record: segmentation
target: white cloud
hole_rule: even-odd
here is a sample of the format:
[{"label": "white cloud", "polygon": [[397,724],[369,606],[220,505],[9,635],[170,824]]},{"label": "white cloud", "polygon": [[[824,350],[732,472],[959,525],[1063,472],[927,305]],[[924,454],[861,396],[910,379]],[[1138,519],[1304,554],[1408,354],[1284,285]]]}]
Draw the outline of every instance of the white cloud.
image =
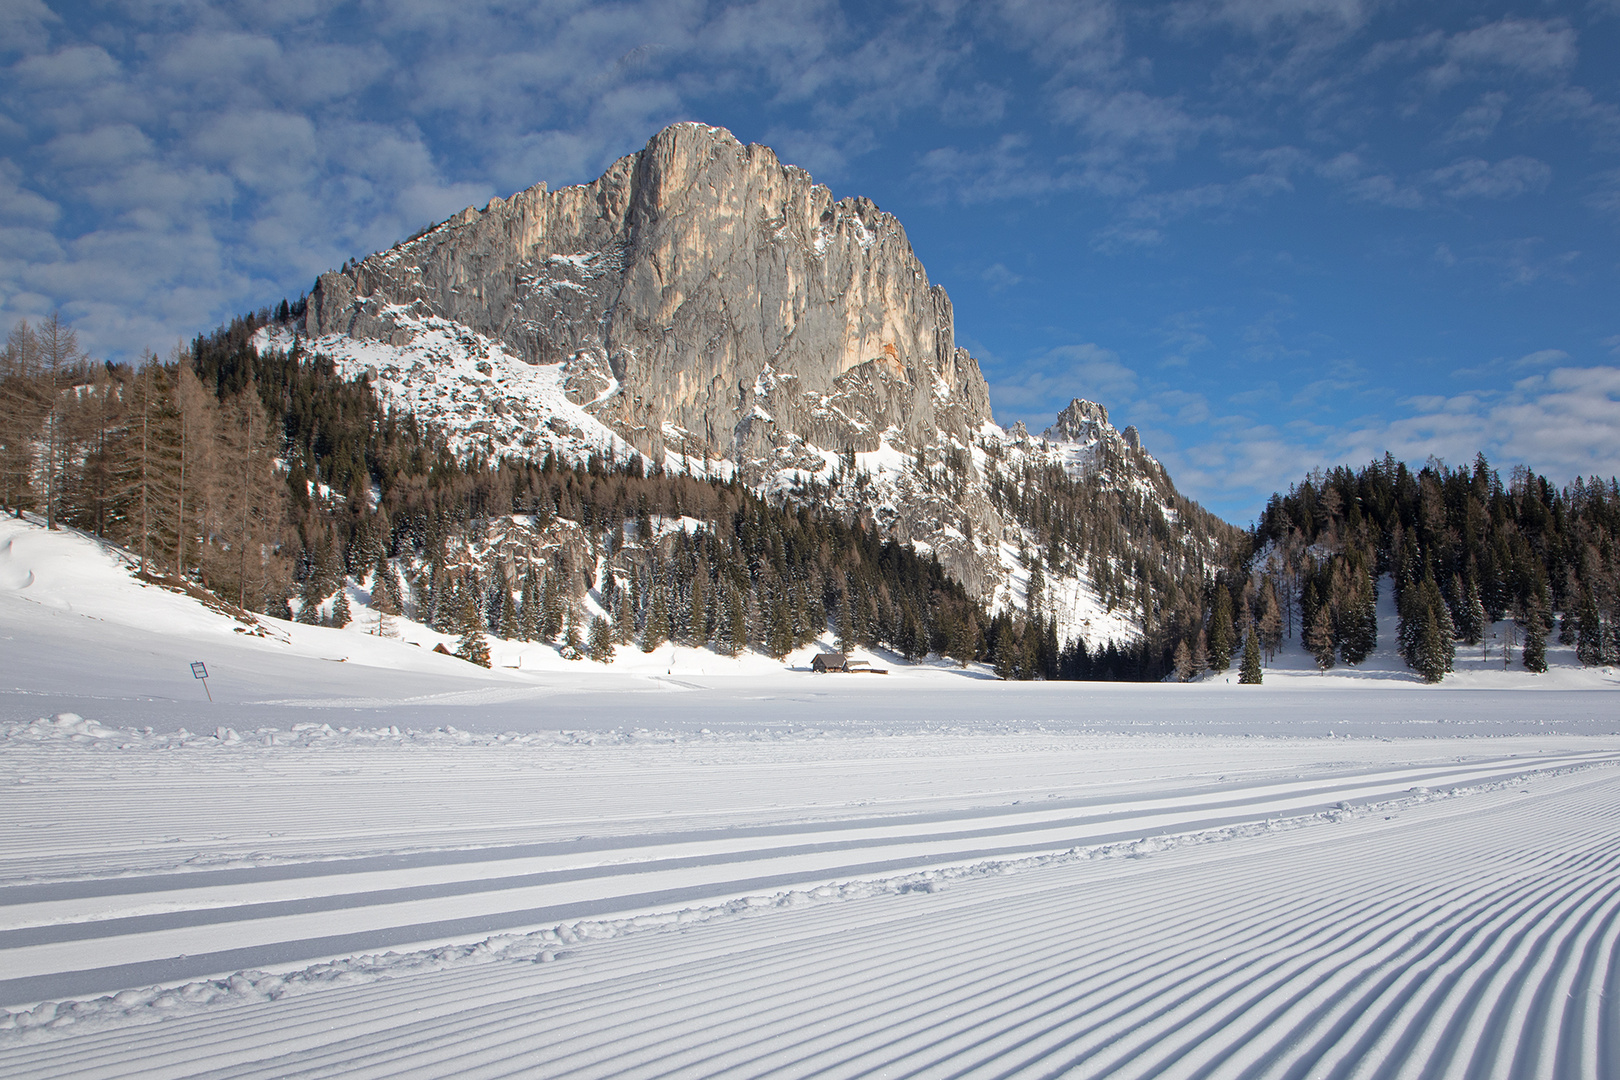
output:
[{"label": "white cloud", "polygon": [[40,51],[47,47],[52,26],[60,22],[59,17],[46,6],[43,0],[7,0],[6,4],[0,4],[0,55],[20,52],[27,53]]},{"label": "white cloud", "polygon": [[103,47],[92,45],[67,47],[55,53],[28,55],[10,67],[10,75],[19,85],[32,89],[47,89],[57,91],[69,91],[108,81],[121,75],[121,66]]},{"label": "white cloud", "polygon": [[61,134],[45,145],[44,151],[56,166],[71,168],[105,168],[123,165],[132,160],[151,156],[155,144],[133,124],[121,123],[105,125],[86,132],[73,132]]},{"label": "white cloud", "polygon": [[1577,59],[1577,33],[1563,20],[1543,21],[1508,18],[1453,35],[1444,44],[1442,64],[1429,72],[1430,82],[1445,86],[1470,75],[1507,71],[1534,77],[1556,77],[1572,69]]},{"label": "white cloud", "polygon": [[988,284],[992,292],[1002,292],[1023,282],[1024,278],[1020,275],[1012,271],[1001,262],[997,262],[988,267],[980,274],[980,278]]},{"label": "white cloud", "polygon": [[1492,162],[1477,158],[1461,158],[1446,166],[1423,171],[1407,179],[1402,179],[1386,171],[1377,171],[1358,154],[1343,153],[1317,167],[1318,174],[1339,183],[1352,200],[1373,203],[1399,209],[1418,210],[1431,206],[1439,199],[1508,199],[1545,189],[1551,180],[1552,168],[1538,159],[1520,155]]},{"label": "white cloud", "polygon": [[[1476,391],[1405,399],[1406,414],[1390,418],[1368,417],[1329,427],[1300,421],[1280,426],[1258,422],[1244,414],[1210,420],[1217,435],[1184,450],[1173,448],[1158,453],[1182,490],[1208,505],[1257,510],[1271,492],[1285,490],[1312,468],[1363,464],[1389,454],[1416,465],[1431,457],[1453,463],[1466,462],[1482,451],[1501,468],[1521,463],[1563,485],[1578,476],[1620,476],[1620,366],[1562,367],[1521,379],[1506,391]],[[1530,355],[1537,364],[1555,362],[1556,349]]]},{"label": "white cloud", "polygon": [[1302,23],[1323,22],[1347,28],[1357,28],[1365,23],[1371,5],[1360,0],[1194,0],[1174,5],[1175,17],[1185,23],[1222,22],[1252,34],[1262,35],[1284,30],[1297,30]]},{"label": "white cloud", "polygon": [[1477,102],[1461,112],[1452,124],[1445,136],[1445,141],[1456,143],[1477,142],[1486,140],[1494,134],[1500,122],[1509,99],[1507,94],[1499,91],[1492,91],[1480,96]]},{"label": "white cloud", "polygon": [[1526,156],[1516,156],[1493,163],[1478,159],[1462,159],[1448,166],[1425,173],[1419,183],[1436,189],[1445,197],[1458,199],[1469,198],[1503,199],[1545,189],[1551,178],[1551,168],[1543,162]]},{"label": "white cloud", "polygon": [[21,187],[21,170],[11,162],[0,159],[0,221],[18,223],[47,228],[56,222],[61,212],[59,205],[37,193]]},{"label": "white cloud", "polygon": [[1111,350],[1090,342],[1056,347],[1017,366],[1017,371],[992,373],[989,380],[991,399],[998,422],[1008,425],[1021,419],[1034,431],[1043,430],[1063,407],[1076,398],[1084,398],[1102,403],[1111,409],[1134,399],[1138,386],[1138,376]]},{"label": "white cloud", "polygon": [[1592,189],[1584,201],[1587,206],[1601,215],[1620,223],[1620,170],[1611,170],[1599,174],[1592,180]]}]

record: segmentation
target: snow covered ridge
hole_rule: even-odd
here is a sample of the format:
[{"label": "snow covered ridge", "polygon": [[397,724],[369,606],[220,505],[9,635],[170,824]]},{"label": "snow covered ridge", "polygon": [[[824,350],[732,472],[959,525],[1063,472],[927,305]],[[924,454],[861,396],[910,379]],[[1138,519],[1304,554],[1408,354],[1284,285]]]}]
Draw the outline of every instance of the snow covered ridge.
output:
[{"label": "snow covered ridge", "polygon": [[[1043,552],[1048,536],[1004,522],[990,506],[985,477],[997,469],[1011,475],[1056,465],[1073,478],[1100,472],[1133,498],[1163,505],[1166,518],[1174,523],[1173,487],[1156,460],[1108,424],[1105,408],[1076,400],[1041,438],[1031,437],[1019,423],[1010,432],[986,421],[968,444],[942,432],[939,446],[913,447],[897,428],[878,432],[876,450],[848,453],[819,447],[797,435],[772,448],[766,457],[743,460],[684,452],[700,443],[674,425],[665,424],[662,461],[649,460],[598,418],[594,408],[620,392],[617,382],[588,364],[594,396],[583,401],[569,363],[530,365],[490,338],[449,320],[389,308],[396,340],[385,343],[336,334],[301,340],[291,327],[270,325],[255,334],[255,348],[289,350],[296,346],[332,360],[344,378],[370,380],[381,400],[442,431],[455,455],[537,460],[552,452],[565,461],[582,463],[593,454],[620,461],[638,457],[667,471],[718,479],[746,476],[760,493],[799,499],[852,516],[869,511],[883,532],[938,558],[995,611],[1025,612],[1029,606],[1029,568],[1019,549]],[[1091,645],[1134,640],[1141,632],[1135,601],[1106,601],[1082,563],[1071,572],[1048,571],[1042,613],[1056,619],[1061,639],[1083,638]],[[755,388],[755,397],[768,400],[781,378],[767,365]],[[774,423],[757,405],[750,422]]]},{"label": "snow covered ridge", "polygon": [[[594,453],[626,460],[638,453],[582,406],[568,399],[565,364],[532,365],[512,355],[500,343],[436,316],[416,317],[403,310],[390,314],[410,335],[407,344],[393,345],[334,334],[301,343],[305,351],[332,359],[345,379],[368,378],[384,403],[435,425],[446,437],[452,452],[463,459],[476,452],[487,457],[541,458],[549,451],[569,461],[584,460]],[[296,339],[288,328],[267,325],[254,336],[255,348],[290,350]],[[602,393],[610,396],[617,386],[609,385]]]}]

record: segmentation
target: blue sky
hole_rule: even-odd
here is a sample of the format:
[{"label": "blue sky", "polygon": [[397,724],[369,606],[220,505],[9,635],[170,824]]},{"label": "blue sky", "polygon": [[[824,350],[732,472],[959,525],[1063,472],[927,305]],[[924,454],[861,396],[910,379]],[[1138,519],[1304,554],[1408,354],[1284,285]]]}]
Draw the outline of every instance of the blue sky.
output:
[{"label": "blue sky", "polygon": [[953,295],[959,339],[981,359],[998,422],[1042,429],[1072,396],[1103,401],[1117,424],[1134,423],[1186,493],[1246,524],[1268,496],[1318,465],[1361,464],[1376,455],[1528,465],[1559,480],[1620,472],[1620,0],[1501,4],[1319,0],[1213,0],[960,3],[500,3],[133,0],[83,3],[0,2],[0,321],[61,310],[94,356],[132,358],[307,289],[317,274],[499,193],[585,181],[672,120],[700,119],[769,145],[842,195],[864,194],[900,217],[931,276]]}]

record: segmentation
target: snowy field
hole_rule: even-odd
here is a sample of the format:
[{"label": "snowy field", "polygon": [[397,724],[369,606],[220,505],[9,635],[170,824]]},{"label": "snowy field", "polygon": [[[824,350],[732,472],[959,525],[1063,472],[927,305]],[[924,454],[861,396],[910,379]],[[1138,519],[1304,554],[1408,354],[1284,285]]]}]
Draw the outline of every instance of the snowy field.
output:
[{"label": "snowy field", "polygon": [[[1549,675],[1533,676],[1467,657],[1442,687],[1423,687],[1383,656],[1362,671],[1321,676],[1285,656],[1262,685],[1001,684],[972,669],[893,665],[889,676],[815,676],[806,665],[666,648],[604,665],[565,661],[543,646],[497,648],[493,672],[430,653],[432,632],[402,622],[401,640],[267,621],[254,630],[129,576],[112,551],[10,520],[0,523],[0,1074],[7,1077],[992,1076],[1620,1077],[1620,679],[1551,648]],[[211,703],[187,665],[207,662]]]}]

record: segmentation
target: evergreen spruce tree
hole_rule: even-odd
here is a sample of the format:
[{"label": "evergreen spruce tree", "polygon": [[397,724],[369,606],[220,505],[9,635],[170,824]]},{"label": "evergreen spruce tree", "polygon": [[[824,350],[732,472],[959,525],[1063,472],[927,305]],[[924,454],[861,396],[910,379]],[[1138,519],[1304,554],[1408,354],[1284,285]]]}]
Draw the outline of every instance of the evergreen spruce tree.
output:
[{"label": "evergreen spruce tree", "polygon": [[1451,672],[1454,666],[1455,646],[1455,626],[1450,613],[1449,608],[1432,576],[1427,575],[1423,585],[1426,602],[1435,619],[1439,645],[1440,661],[1444,672]]},{"label": "evergreen spruce tree", "polygon": [[1415,670],[1419,668],[1419,657],[1420,640],[1425,617],[1432,614],[1423,600],[1422,591],[1418,585],[1412,584],[1401,590],[1397,597],[1398,619],[1397,635],[1398,639],[1398,651],[1408,666]]},{"label": "evergreen spruce tree", "polygon": [[396,574],[391,563],[384,554],[378,554],[373,569],[373,607],[383,615],[392,616],[402,614],[403,608],[401,592]]},{"label": "evergreen spruce tree", "polygon": [[454,654],[474,664],[488,668],[493,665],[485,634],[486,624],[479,600],[477,582],[463,582],[458,591],[458,630],[461,636]]},{"label": "evergreen spruce tree", "polygon": [[352,611],[347,595],[346,582],[339,586],[334,604],[332,623],[336,628],[342,628],[348,625],[352,620]]},{"label": "evergreen spruce tree", "polygon": [[837,646],[840,651],[848,652],[855,647],[856,642],[855,637],[854,622],[851,610],[852,606],[852,598],[849,591],[845,591],[841,596],[838,606],[837,629]]},{"label": "evergreen spruce tree", "polygon": [[519,617],[519,606],[514,602],[511,590],[504,577],[498,571],[495,576],[500,589],[500,608],[498,617],[497,632],[503,640],[521,640],[521,625]]},{"label": "evergreen spruce tree", "polygon": [[1449,667],[1446,647],[1447,643],[1443,640],[1438,620],[1432,607],[1424,607],[1415,641],[1415,670],[1426,683],[1438,683],[1442,681]]},{"label": "evergreen spruce tree", "polygon": [[728,586],[724,610],[725,613],[719,643],[721,653],[728,656],[737,656],[747,649],[749,638],[748,634],[746,605],[742,592],[733,586]]},{"label": "evergreen spruce tree", "polygon": [[785,587],[785,583],[778,581],[764,602],[766,629],[763,642],[766,652],[774,659],[782,659],[792,650],[794,643],[794,629],[791,590]]},{"label": "evergreen spruce tree", "polygon": [[588,656],[594,661],[607,664],[613,660],[614,632],[608,620],[600,616],[594,616],[590,623],[588,635]]},{"label": "evergreen spruce tree", "polygon": [[1187,641],[1184,637],[1178,642],[1173,659],[1173,664],[1178,681],[1185,683],[1190,681],[1194,675],[1191,656],[1191,651],[1188,646]]},{"label": "evergreen spruce tree", "polygon": [[1215,672],[1224,672],[1230,667],[1235,638],[1230,593],[1223,585],[1217,584],[1215,590],[1214,606],[1208,633],[1208,647],[1210,664]]},{"label": "evergreen spruce tree", "polygon": [[1525,669],[1533,673],[1544,673],[1547,669],[1545,642],[1545,630],[1540,619],[1531,618],[1526,625],[1524,643],[1522,650],[1522,662]]},{"label": "evergreen spruce tree", "polygon": [[614,634],[616,644],[628,644],[636,639],[636,622],[630,592],[621,588],[617,590],[617,602],[614,617]]},{"label": "evergreen spruce tree", "polygon": [[1465,586],[1463,607],[1466,613],[1460,628],[1462,640],[1469,645],[1478,645],[1483,639],[1487,623],[1484,605],[1477,584],[1470,575]]},{"label": "evergreen spruce tree", "polygon": [[1252,628],[1246,636],[1246,640],[1239,679],[1240,684],[1257,685],[1261,684],[1263,678],[1261,658],[1256,632]]},{"label": "evergreen spruce tree", "polygon": [[539,641],[541,636],[540,624],[539,591],[534,570],[531,563],[524,576],[521,594],[519,613],[519,633],[523,641]]},{"label": "evergreen spruce tree", "polygon": [[1603,663],[1605,653],[1603,637],[1603,627],[1595,601],[1591,593],[1587,592],[1582,596],[1577,631],[1576,657],[1583,666],[1595,666]]},{"label": "evergreen spruce tree", "polygon": [[662,582],[655,581],[652,587],[647,617],[642,630],[641,651],[650,653],[670,638],[670,620],[668,596],[665,587]]},{"label": "evergreen spruce tree", "polygon": [[318,625],[321,621],[320,607],[328,594],[324,590],[319,574],[311,570],[302,583],[299,594],[300,606],[296,622],[307,625]]},{"label": "evergreen spruce tree", "polygon": [[1340,654],[1347,664],[1356,665],[1364,662],[1376,646],[1376,599],[1370,574],[1364,564],[1355,576],[1353,584],[1341,607],[1341,621],[1338,634]]},{"label": "evergreen spruce tree", "polygon": [[561,593],[560,584],[561,572],[553,566],[545,575],[541,587],[539,630],[540,634],[539,640],[551,642],[556,640],[563,629],[565,598]]},{"label": "evergreen spruce tree", "polygon": [[1008,620],[1003,623],[1001,632],[997,634],[994,649],[993,667],[996,675],[1003,680],[1015,678],[1018,672],[1018,663],[1021,656],[1020,644],[1015,640],[1012,623]]},{"label": "evergreen spruce tree", "polygon": [[685,640],[691,645],[701,647],[709,641],[709,629],[707,625],[708,599],[708,588],[707,575],[700,565],[692,575],[686,606],[688,614],[685,620]]}]

